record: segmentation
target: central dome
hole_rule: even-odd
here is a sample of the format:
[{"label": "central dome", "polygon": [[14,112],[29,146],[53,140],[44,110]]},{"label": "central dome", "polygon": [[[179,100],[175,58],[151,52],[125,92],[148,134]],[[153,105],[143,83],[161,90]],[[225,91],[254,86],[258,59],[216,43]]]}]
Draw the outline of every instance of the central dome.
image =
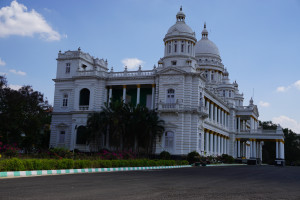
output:
[{"label": "central dome", "polygon": [[202,32],[202,36],[201,40],[199,40],[196,44],[195,48],[195,52],[196,56],[208,55],[220,57],[219,49],[218,48],[213,42],[208,39],[208,31],[206,29],[206,23]]}]

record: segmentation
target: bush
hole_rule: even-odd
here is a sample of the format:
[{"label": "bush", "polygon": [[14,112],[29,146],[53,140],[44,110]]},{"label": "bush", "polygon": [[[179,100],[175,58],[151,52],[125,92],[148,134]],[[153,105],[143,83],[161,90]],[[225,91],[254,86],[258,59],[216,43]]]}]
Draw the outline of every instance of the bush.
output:
[{"label": "bush", "polygon": [[222,154],[221,159],[222,162],[224,163],[228,163],[231,164],[229,163],[234,163],[234,158],[231,156],[226,154]]},{"label": "bush", "polygon": [[54,149],[50,149],[49,152],[51,157],[54,158],[71,158],[73,157],[73,153],[68,150],[69,149],[61,148],[52,148]]},{"label": "bush", "polygon": [[14,158],[12,159],[8,159],[0,160],[0,171],[13,171],[36,170],[45,170],[66,169],[70,169],[93,168],[100,168],[123,167],[135,167],[156,166],[166,166],[183,165],[187,165],[189,161],[183,160],[184,161],[164,160],[149,160],[145,159],[139,160],[83,160],[61,159],[20,159]]},{"label": "bush", "polygon": [[169,152],[165,151],[162,151],[159,156],[160,159],[166,160],[170,160],[171,156]]},{"label": "bush", "polygon": [[190,163],[188,164],[192,164],[196,162],[200,162],[200,154],[198,152],[194,151],[190,152],[187,156],[187,161]]}]

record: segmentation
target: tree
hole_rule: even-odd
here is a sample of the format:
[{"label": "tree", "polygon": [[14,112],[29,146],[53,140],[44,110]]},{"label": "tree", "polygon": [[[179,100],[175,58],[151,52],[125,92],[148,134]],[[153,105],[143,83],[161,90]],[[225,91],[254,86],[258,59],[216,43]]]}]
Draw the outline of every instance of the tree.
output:
[{"label": "tree", "polygon": [[9,144],[16,143],[19,147],[23,147],[27,151],[35,147],[40,147],[45,144],[46,137],[42,134],[49,135],[49,126],[51,119],[51,115],[43,110],[43,108],[39,105],[44,102],[43,95],[39,92],[33,90],[31,86],[23,86],[18,90],[14,90],[8,87],[7,88],[7,83],[6,78],[2,76],[0,79],[0,120],[1,124],[0,129],[0,140],[5,143]]},{"label": "tree", "polygon": [[95,113],[90,114],[87,121],[88,135],[91,142],[97,138],[102,137],[106,144],[105,146],[106,148],[113,147],[116,149],[124,150],[125,149],[132,149],[138,153],[142,148],[147,155],[152,153],[153,142],[157,135],[157,134],[161,134],[164,130],[164,121],[160,120],[156,112],[147,108],[147,107],[139,105],[135,106],[134,105],[126,104],[121,101],[113,101],[109,104],[107,104],[103,107],[101,112]]}]

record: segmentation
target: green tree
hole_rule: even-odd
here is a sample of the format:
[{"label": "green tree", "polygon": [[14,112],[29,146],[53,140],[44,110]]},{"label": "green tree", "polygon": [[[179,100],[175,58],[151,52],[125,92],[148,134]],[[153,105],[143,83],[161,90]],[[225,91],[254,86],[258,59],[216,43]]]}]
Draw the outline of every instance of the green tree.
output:
[{"label": "green tree", "polygon": [[39,92],[33,90],[31,86],[24,86],[18,90],[14,90],[8,87],[7,88],[7,83],[6,78],[2,76],[0,79],[0,120],[1,124],[0,129],[0,140],[3,142],[8,144],[17,143],[19,147],[21,147],[28,151],[33,147],[37,147],[39,148],[45,145],[45,140],[47,141],[44,135],[49,135],[49,126],[51,119],[51,115],[43,110],[43,108],[39,105],[44,102],[43,95]]}]

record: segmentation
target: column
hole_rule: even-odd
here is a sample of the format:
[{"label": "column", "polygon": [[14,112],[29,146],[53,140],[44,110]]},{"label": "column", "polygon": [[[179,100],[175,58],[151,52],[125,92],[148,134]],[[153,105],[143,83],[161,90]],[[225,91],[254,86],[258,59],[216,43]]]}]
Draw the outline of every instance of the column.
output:
[{"label": "column", "polygon": [[137,104],[136,102],[137,106],[140,102],[140,84],[138,84],[137,87]]},{"label": "column", "polygon": [[237,142],[237,157],[240,158],[241,156],[240,152],[241,153],[240,145],[241,147],[240,143],[240,139],[238,137]]},{"label": "column", "polygon": [[210,134],[210,155],[214,154],[213,153],[213,136],[214,136],[212,132],[210,132],[209,136]]},{"label": "column", "polygon": [[226,140],[227,140],[226,136],[224,136],[223,141],[223,153],[226,154],[227,154],[226,147]]},{"label": "column", "polygon": [[217,122],[217,115],[218,109],[216,104],[215,107],[215,114],[214,121]]},{"label": "column", "polygon": [[223,139],[224,141],[223,135],[221,135],[220,142],[220,155],[224,154],[223,147]]},{"label": "column", "polygon": [[260,141],[260,158],[262,162],[262,141]]},{"label": "column", "polygon": [[109,91],[109,97],[108,102],[110,103],[111,102],[112,94],[112,86],[110,86]]},{"label": "column", "polygon": [[278,146],[279,148],[278,140],[276,140],[276,159],[280,158],[279,157],[279,149]]},{"label": "column", "polygon": [[155,84],[152,84],[152,96],[151,109],[154,109],[155,103]]},{"label": "column", "polygon": [[250,140],[250,158],[254,157],[253,156],[253,142],[251,138]]},{"label": "column", "polygon": [[207,101],[207,108],[209,116],[208,117],[210,120],[211,116],[211,111],[210,106],[210,102],[207,98],[206,103]]},{"label": "column", "polygon": [[210,108],[211,118],[209,119],[213,120],[213,115],[214,111],[213,113],[214,109],[214,105],[211,101],[211,110]]},{"label": "column", "polygon": [[218,151],[217,149],[217,155],[220,155],[220,136],[218,133],[217,138],[217,142],[218,146],[217,144]]},{"label": "column", "polygon": [[220,108],[217,108],[218,114],[218,123],[220,124],[221,123],[220,118],[221,120],[220,113],[221,113],[220,110],[221,112]]},{"label": "column", "polygon": [[205,149],[206,153],[209,153],[210,149],[209,148],[209,134],[206,130],[205,133],[206,137],[205,146],[206,148]]},{"label": "column", "polygon": [[253,139],[253,157],[256,158],[257,157],[256,154],[256,141],[257,140]]},{"label": "column", "polygon": [[283,140],[281,140],[279,141],[280,149],[280,158],[283,159],[284,159],[284,144]]},{"label": "column", "polygon": [[215,132],[214,137],[214,155],[217,155],[217,135]]},{"label": "column", "polygon": [[126,103],[126,85],[123,85],[123,103]]},{"label": "column", "polygon": [[241,129],[240,118],[240,117],[237,117],[238,131],[239,133]]}]

